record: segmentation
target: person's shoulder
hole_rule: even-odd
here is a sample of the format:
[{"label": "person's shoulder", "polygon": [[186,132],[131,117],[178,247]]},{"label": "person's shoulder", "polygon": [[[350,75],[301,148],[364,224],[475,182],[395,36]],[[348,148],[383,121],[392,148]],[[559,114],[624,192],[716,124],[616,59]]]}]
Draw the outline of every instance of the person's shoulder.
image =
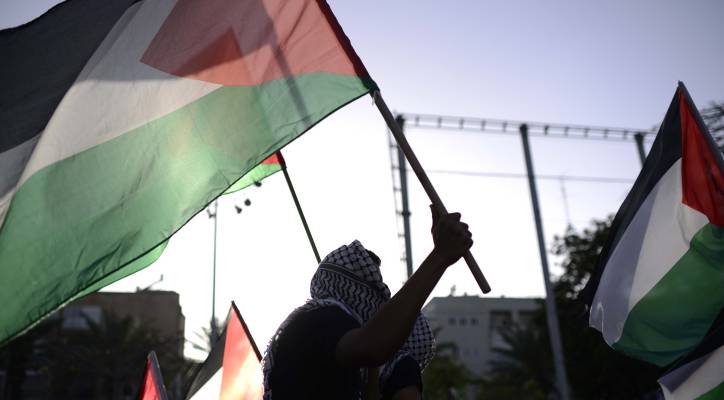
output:
[{"label": "person's shoulder", "polygon": [[[314,347],[325,346],[331,343],[335,344],[338,339],[348,331],[360,327],[360,324],[350,315],[345,311],[339,307],[334,305],[330,305],[299,313],[293,319],[281,334],[278,340],[280,348],[286,348],[290,346],[298,349],[294,351],[305,351]],[[301,350],[298,346],[308,346],[307,350]]]},{"label": "person's shoulder", "polygon": [[329,305],[311,310],[300,314],[295,321],[298,326],[324,326],[328,324],[340,324],[353,327],[360,327],[359,323],[348,313],[340,307],[333,305]]}]

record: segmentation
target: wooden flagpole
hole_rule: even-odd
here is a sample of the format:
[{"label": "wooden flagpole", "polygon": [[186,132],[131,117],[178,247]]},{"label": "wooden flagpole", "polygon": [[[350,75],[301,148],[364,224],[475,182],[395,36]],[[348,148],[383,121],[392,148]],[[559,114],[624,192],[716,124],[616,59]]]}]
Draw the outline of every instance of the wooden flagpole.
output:
[{"label": "wooden flagpole", "polygon": [[[435,208],[440,212],[446,214],[447,211],[441,200],[405,137],[402,131],[378,90],[374,90],[371,94],[377,107],[385,120],[396,141],[399,146]],[[491,289],[487,281],[470,251],[463,256],[472,274],[483,293],[489,293]],[[399,168],[405,168],[402,164]]]}]

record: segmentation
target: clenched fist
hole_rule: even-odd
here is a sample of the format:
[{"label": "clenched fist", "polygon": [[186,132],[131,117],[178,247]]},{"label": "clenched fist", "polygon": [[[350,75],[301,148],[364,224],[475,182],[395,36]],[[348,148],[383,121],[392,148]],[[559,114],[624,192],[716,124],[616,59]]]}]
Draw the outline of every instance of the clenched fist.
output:
[{"label": "clenched fist", "polygon": [[433,205],[431,205],[432,219],[432,226],[431,231],[434,244],[433,251],[446,268],[451,265],[461,258],[471,247],[473,243],[471,234],[466,223],[462,222],[460,213],[453,213],[443,214],[439,213]]}]

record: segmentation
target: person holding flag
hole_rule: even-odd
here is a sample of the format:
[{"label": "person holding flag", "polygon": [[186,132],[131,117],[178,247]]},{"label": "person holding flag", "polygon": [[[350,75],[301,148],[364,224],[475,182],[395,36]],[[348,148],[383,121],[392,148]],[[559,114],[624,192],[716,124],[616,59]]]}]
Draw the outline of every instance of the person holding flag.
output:
[{"label": "person holding flag", "polygon": [[440,214],[431,206],[433,216],[432,233],[434,248],[402,288],[392,298],[380,272],[380,259],[358,241],[338,248],[323,259],[311,281],[311,299],[293,312],[280,326],[270,342],[263,361],[264,379],[264,400],[305,399],[359,399],[363,398],[404,399],[419,399],[421,395],[421,371],[431,359],[434,351],[434,338],[427,322],[420,310],[429,295],[448,267],[460,259],[472,247],[472,235],[458,213]]}]

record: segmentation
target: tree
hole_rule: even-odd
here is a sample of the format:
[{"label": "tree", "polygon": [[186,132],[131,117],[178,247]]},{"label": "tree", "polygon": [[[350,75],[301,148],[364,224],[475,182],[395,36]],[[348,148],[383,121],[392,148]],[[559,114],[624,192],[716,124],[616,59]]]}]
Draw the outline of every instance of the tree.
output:
[{"label": "tree", "polygon": [[[428,399],[451,400],[464,398],[464,393],[471,384],[477,383],[473,374],[462,364],[455,357],[458,351],[457,347],[454,343],[448,342],[437,343],[435,355],[423,372],[423,398]],[[435,336],[438,336],[440,329],[435,329]]]},{"label": "tree", "polygon": [[[594,269],[601,250],[610,231],[611,218],[601,221],[593,221],[592,226],[580,232],[570,229],[561,237],[556,237],[553,247],[553,254],[562,256],[563,273],[553,286],[560,326],[568,379],[573,399],[644,399],[658,388],[656,381],[664,372],[660,368],[625,356],[611,349],[596,330],[588,327],[585,306],[579,299],[580,294]],[[546,398],[553,392],[552,379],[553,367],[543,302],[529,326],[508,332],[504,332],[503,336],[510,350],[497,350],[509,360],[491,364],[491,375],[483,387],[505,389],[514,395],[523,392],[522,398],[533,398],[540,395]]]},{"label": "tree", "polygon": [[[86,328],[75,330],[61,330],[61,318],[50,318],[15,340],[2,349],[5,354],[6,364],[12,379],[5,391],[8,399],[27,398],[29,389],[45,398],[104,399],[123,399],[135,397],[141,385],[148,352],[154,350],[157,354],[166,386],[172,394],[187,379],[193,364],[183,358],[178,349],[183,338],[164,338],[155,330],[142,323],[138,323],[130,317],[120,318],[112,314],[104,314],[100,322],[84,316]],[[23,381],[28,370],[45,376],[43,387],[39,388]]]},{"label": "tree", "polygon": [[43,339],[59,329],[60,324],[58,319],[48,319],[4,346],[0,350],[0,368],[4,369],[6,375],[4,385],[0,387],[0,399],[14,399],[23,397],[23,388],[25,384],[27,370],[34,369],[45,362],[47,353],[44,349],[47,347],[47,340]]},{"label": "tree", "polygon": [[[554,291],[561,329],[564,351],[569,382],[574,397],[582,399],[629,399],[644,398],[658,388],[656,381],[664,371],[653,365],[627,357],[613,350],[606,344],[598,331],[588,327],[587,314],[583,302],[579,300],[579,296],[595,267],[600,253],[609,234],[612,218],[601,221],[593,221],[591,228],[587,228],[580,232],[570,229],[562,236],[555,239],[553,247],[553,254],[562,256],[563,275],[554,283]],[[545,326],[545,316],[542,311],[535,320],[539,326]]]},{"label": "tree", "polygon": [[495,400],[518,399],[543,400],[549,397],[555,391],[553,383],[552,364],[552,357],[544,336],[537,325],[528,327],[513,324],[499,332],[507,346],[503,348],[492,348],[497,358],[490,363],[490,371],[487,377],[482,380],[477,396],[477,400]]},{"label": "tree", "polygon": [[712,102],[710,107],[701,110],[702,117],[710,132],[719,146],[720,150],[724,151],[724,102]]},{"label": "tree", "polygon": [[191,340],[187,339],[187,342],[196,350],[198,350],[208,354],[219,339],[221,335],[225,330],[227,321],[220,322],[218,318],[214,316],[214,321],[217,337],[214,337],[211,327],[201,327],[201,331],[194,332],[197,340]]}]

